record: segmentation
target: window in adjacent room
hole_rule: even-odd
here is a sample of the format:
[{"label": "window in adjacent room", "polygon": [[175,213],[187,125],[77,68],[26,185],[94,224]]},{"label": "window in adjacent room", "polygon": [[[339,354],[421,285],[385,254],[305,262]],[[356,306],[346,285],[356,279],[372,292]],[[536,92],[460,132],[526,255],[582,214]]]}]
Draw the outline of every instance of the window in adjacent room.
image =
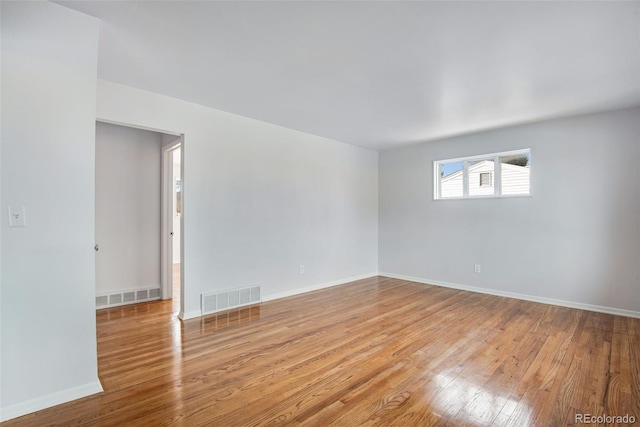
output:
[{"label": "window in adjacent room", "polygon": [[530,195],[530,180],[531,160],[530,149],[521,150],[437,161],[434,162],[435,179],[434,194],[434,199],[449,199],[495,197],[524,196]]}]

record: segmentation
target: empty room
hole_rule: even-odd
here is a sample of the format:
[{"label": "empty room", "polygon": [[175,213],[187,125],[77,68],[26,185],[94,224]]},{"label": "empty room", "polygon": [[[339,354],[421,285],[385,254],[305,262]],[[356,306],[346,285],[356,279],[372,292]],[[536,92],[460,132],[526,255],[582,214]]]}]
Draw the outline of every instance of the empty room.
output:
[{"label": "empty room", "polygon": [[640,425],[640,1],[1,1],[0,75],[0,420],[3,426],[248,426],[277,424],[315,426],[483,426]]}]

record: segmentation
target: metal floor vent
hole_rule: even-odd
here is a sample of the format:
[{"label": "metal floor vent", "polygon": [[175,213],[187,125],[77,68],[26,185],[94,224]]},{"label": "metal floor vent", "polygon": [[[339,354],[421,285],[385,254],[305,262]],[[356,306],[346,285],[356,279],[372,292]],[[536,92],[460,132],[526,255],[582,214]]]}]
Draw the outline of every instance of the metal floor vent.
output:
[{"label": "metal floor vent", "polygon": [[211,292],[212,293],[201,294],[201,310],[203,315],[231,309],[243,306],[259,303],[261,302],[261,293],[260,286],[252,286],[250,287],[230,290]]},{"label": "metal floor vent", "polygon": [[96,296],[96,308],[98,309],[130,304],[139,302],[155,300],[160,298],[160,288],[150,288],[150,289],[126,291],[121,292],[101,294]]}]

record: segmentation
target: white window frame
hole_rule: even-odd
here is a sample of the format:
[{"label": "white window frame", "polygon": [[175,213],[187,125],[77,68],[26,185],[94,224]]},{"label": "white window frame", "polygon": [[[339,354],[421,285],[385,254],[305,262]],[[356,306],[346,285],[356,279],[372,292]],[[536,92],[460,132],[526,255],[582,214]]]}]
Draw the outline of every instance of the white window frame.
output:
[{"label": "white window frame", "polygon": [[[522,149],[479,155],[448,159],[433,161],[433,175],[434,179],[433,192],[433,200],[455,200],[476,199],[499,198],[513,198],[532,197],[532,180],[530,174],[529,189],[529,194],[520,194],[502,195],[502,183],[500,158],[505,157],[519,155],[528,155],[530,169],[532,162],[532,155],[530,147]],[[494,195],[469,195],[469,162],[482,160],[493,160],[494,164],[493,177]],[[441,186],[440,165],[459,162],[463,163],[463,195],[460,197],[449,197],[445,198],[441,197]]]}]

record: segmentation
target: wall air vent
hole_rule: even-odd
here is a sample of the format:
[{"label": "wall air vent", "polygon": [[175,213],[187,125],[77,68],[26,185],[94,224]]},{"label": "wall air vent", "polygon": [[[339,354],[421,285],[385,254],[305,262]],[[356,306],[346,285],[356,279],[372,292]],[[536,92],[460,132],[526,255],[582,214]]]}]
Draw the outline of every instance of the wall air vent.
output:
[{"label": "wall air vent", "polygon": [[108,306],[108,296],[104,295],[102,296],[97,296],[96,299],[96,307],[98,307],[99,308]]},{"label": "wall air vent", "polygon": [[248,305],[260,303],[261,301],[261,297],[260,286],[254,286],[249,287],[222,291],[218,291],[207,293],[201,295],[201,310],[203,315],[231,309]]},{"label": "wall air vent", "polygon": [[96,295],[96,309],[106,308],[147,301],[160,299],[160,287],[151,288],[140,290],[130,290]]}]

